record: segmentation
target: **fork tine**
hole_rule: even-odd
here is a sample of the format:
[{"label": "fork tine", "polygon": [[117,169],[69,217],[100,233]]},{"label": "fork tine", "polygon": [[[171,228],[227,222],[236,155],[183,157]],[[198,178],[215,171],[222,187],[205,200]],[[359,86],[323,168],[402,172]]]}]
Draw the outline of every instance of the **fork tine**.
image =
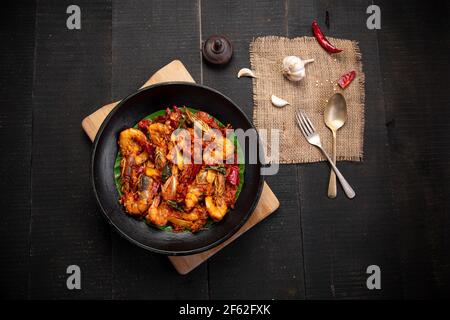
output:
[{"label": "fork tine", "polygon": [[300,119],[302,128],[305,133],[305,137],[307,138],[311,133],[309,129],[304,121],[301,117],[300,115]]},{"label": "fork tine", "polygon": [[302,109],[301,114],[301,116],[302,122],[307,129],[306,131],[310,134],[314,132],[314,131],[309,125],[308,120],[307,122],[307,117],[304,111]]},{"label": "fork tine", "polygon": [[305,137],[306,139],[308,135],[307,134],[303,126],[302,120],[301,119],[299,113],[296,113],[296,119],[300,128],[302,132]]},{"label": "fork tine", "polygon": [[295,113],[295,117],[298,125],[300,128],[301,130],[302,128],[301,127],[301,123],[299,119],[298,113]]},{"label": "fork tine", "polygon": [[312,123],[306,114],[305,112],[304,114],[305,118],[310,127],[311,127],[312,131],[313,132],[315,132],[316,131]]}]

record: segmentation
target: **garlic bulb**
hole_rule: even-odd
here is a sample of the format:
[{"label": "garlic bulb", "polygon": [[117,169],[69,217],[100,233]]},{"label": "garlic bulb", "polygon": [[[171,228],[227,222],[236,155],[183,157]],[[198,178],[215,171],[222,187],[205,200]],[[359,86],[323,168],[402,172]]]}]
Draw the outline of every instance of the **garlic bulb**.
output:
[{"label": "garlic bulb", "polygon": [[286,106],[290,104],[289,102],[285,100],[274,95],[271,96],[271,101],[273,105],[280,108]]},{"label": "garlic bulb", "polygon": [[288,56],[283,59],[283,73],[289,80],[294,81],[299,81],[303,79],[306,75],[305,69],[305,65],[309,63],[314,61],[314,59],[311,59],[303,60],[299,57],[295,56]]}]

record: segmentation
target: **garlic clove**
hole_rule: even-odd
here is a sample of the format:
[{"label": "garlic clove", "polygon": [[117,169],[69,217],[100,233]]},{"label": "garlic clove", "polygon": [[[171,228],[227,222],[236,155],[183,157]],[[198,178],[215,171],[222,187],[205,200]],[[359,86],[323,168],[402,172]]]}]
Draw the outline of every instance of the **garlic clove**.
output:
[{"label": "garlic clove", "polygon": [[280,108],[286,106],[291,104],[287,101],[274,95],[271,96],[271,101],[273,105]]},{"label": "garlic clove", "polygon": [[246,77],[256,78],[256,77],[253,71],[247,68],[243,68],[241,69],[240,69],[237,75],[237,78]]}]

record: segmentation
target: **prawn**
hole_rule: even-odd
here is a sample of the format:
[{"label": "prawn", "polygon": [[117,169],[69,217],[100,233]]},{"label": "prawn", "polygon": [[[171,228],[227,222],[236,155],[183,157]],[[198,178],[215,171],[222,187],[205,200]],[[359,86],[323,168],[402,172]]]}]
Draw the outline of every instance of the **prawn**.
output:
[{"label": "prawn", "polygon": [[161,199],[159,195],[154,198],[152,203],[149,209],[148,208],[148,213],[146,217],[147,221],[148,221],[158,226],[163,226],[167,224],[169,211],[167,207],[166,207],[164,203],[160,205]]},{"label": "prawn", "polygon": [[222,197],[218,196],[208,196],[205,198],[205,202],[206,208],[211,218],[215,221],[220,221],[224,217],[228,210],[226,203]]},{"label": "prawn", "polygon": [[136,167],[136,158],[132,156],[123,157],[120,164],[121,169],[122,189],[123,192],[128,192],[134,190],[139,181],[139,176],[140,178],[141,171],[137,165]]},{"label": "prawn", "polygon": [[143,150],[143,146],[145,146],[148,142],[146,137],[144,133],[138,129],[132,128],[124,130],[120,133],[119,138],[119,145],[121,153],[125,157],[129,155],[135,156],[141,154]]},{"label": "prawn", "polygon": [[196,126],[206,133],[210,131],[210,126],[197,115],[190,112],[185,106],[185,111],[187,118],[194,126],[195,127]]},{"label": "prawn", "polygon": [[225,177],[221,174],[217,174],[214,180],[214,196],[206,196],[205,201],[206,208],[211,218],[216,221],[220,221],[224,217],[228,210],[228,207],[224,198],[225,186]]},{"label": "prawn", "polygon": [[197,174],[194,183],[190,185],[186,194],[185,201],[185,205],[188,210],[196,206],[202,197],[206,195],[211,195],[217,187],[220,182],[223,182],[223,186],[226,180],[222,179],[224,175],[218,174],[213,170],[203,169]]},{"label": "prawn", "polygon": [[216,174],[214,181],[214,194],[217,196],[223,196],[223,195],[225,191],[225,176],[222,174]]},{"label": "prawn", "polygon": [[193,185],[189,187],[189,188],[185,198],[185,203],[186,207],[188,210],[196,206],[203,195],[204,194],[203,190],[204,189],[197,186]]},{"label": "prawn", "polygon": [[208,185],[208,172],[209,170],[202,169],[196,176],[194,183],[193,182],[190,186],[189,184],[188,190],[185,197],[185,203],[186,207],[188,210],[196,206],[200,199],[205,193],[205,189],[207,189]]},{"label": "prawn", "polygon": [[225,160],[230,159],[234,157],[234,145],[232,141],[227,138],[221,137],[223,136],[218,136],[215,140],[206,147],[203,153],[203,161],[207,164],[211,165],[216,164],[221,164]]},{"label": "prawn", "polygon": [[148,127],[148,131],[150,135],[150,138],[155,145],[160,147],[164,149],[166,148],[167,141],[169,140],[171,132],[170,127],[164,124],[160,123],[153,123]]},{"label": "prawn", "polygon": [[156,147],[155,150],[155,166],[160,169],[161,169],[165,166],[166,162],[165,150],[164,150],[160,147]]},{"label": "prawn", "polygon": [[200,206],[196,206],[190,213],[183,213],[181,214],[181,218],[184,220],[191,221],[195,221],[200,219],[204,219],[207,217],[204,207]]},{"label": "prawn", "polygon": [[127,211],[128,212],[133,215],[141,215],[149,208],[150,202],[157,190],[158,184],[151,178],[145,175],[141,175],[139,182],[138,191],[134,193],[135,192],[127,192],[124,196],[123,203]]},{"label": "prawn", "polygon": [[176,175],[174,174],[173,173],[161,187],[161,194],[164,200],[174,200],[176,199],[178,184],[178,179]]},{"label": "prawn", "polygon": [[121,131],[119,138],[119,145],[120,151],[123,157],[120,164],[121,168],[121,175],[123,183],[123,191],[130,191],[137,184],[140,173],[142,173],[135,169],[140,165],[147,161],[149,157],[144,148],[148,143],[147,139],[144,133],[139,130],[132,128]]}]

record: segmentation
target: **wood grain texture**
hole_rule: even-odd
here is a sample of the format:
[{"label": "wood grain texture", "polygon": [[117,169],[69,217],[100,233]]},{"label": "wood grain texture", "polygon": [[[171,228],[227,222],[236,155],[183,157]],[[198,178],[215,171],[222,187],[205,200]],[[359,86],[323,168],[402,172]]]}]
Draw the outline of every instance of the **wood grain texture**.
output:
[{"label": "wood grain texture", "polygon": [[28,297],[29,247],[29,229],[31,205],[31,193],[30,179],[31,175],[32,115],[32,88],[34,44],[35,10],[34,4],[12,2],[3,7],[0,14],[0,41],[2,45],[0,52],[0,61],[2,68],[0,75],[1,88],[0,101],[1,106],[0,121],[0,145],[4,154],[0,160],[0,207],[2,208],[0,218],[0,297],[4,299],[23,299]]},{"label": "wood grain texture", "polygon": [[450,55],[450,24],[449,20],[450,10],[448,1],[379,1],[383,18],[382,27],[378,32],[380,59],[387,114],[386,124],[388,128],[392,183],[396,186],[393,190],[395,213],[399,222],[399,240],[404,298],[412,299],[429,298],[450,298],[450,221],[449,217],[450,199],[450,147],[449,143],[450,117],[450,98],[448,90],[450,81],[450,65],[448,59]]},{"label": "wood grain texture", "polygon": [[[29,296],[33,299],[44,299],[111,298],[112,284],[110,229],[102,217],[92,194],[89,176],[90,145],[80,127],[81,115],[90,113],[92,106],[111,99],[111,2],[103,1],[77,1],[82,10],[82,30],[70,30],[66,29],[66,8],[72,3],[68,1],[39,1],[37,6],[35,70],[33,110],[33,166],[31,186],[32,190],[31,255]],[[68,265],[77,265],[81,268],[82,290],[68,290],[66,284]]]},{"label": "wood grain texture", "polygon": [[[311,21],[316,18],[325,31],[325,10],[330,11],[330,30],[326,31],[328,35],[358,41],[362,54],[363,69],[366,76],[365,132],[364,141],[364,159],[363,163],[339,162],[338,166],[346,178],[356,190],[357,196],[352,201],[346,198],[341,187],[338,185],[338,197],[332,201],[326,197],[329,167],[324,163],[313,165],[297,165],[300,188],[300,198],[302,218],[304,258],[307,296],[313,299],[340,299],[363,298],[369,299],[402,297],[398,243],[398,222],[393,212],[392,199],[392,188],[390,181],[388,144],[387,131],[385,125],[385,110],[379,63],[376,32],[366,29],[366,9],[372,1],[356,1],[350,0],[343,2],[312,2],[305,9],[301,2],[289,2],[289,33],[290,37],[311,33]],[[379,265],[382,271],[382,290],[368,290],[366,286],[366,268],[371,264]],[[324,125],[322,122],[314,125]]]},{"label": "wood grain texture", "polygon": [[[234,298],[239,299],[295,299],[304,298],[304,280],[302,246],[302,235],[298,197],[298,186],[295,166],[281,166],[280,171],[276,176],[267,177],[267,181],[280,201],[280,209],[273,215],[243,236],[242,241],[232,243],[208,261],[210,288],[210,297],[214,299]],[[235,54],[229,64],[221,67],[203,64],[203,83],[224,92],[240,106],[248,116],[252,119],[253,108],[251,78],[236,79],[238,69],[249,66],[249,44],[254,37],[262,35],[286,35],[286,12],[285,1],[201,1],[202,41],[213,34],[224,34],[232,40]]]},{"label": "wood grain texture", "polygon": [[[376,31],[365,29],[366,7],[374,1],[288,0],[209,1],[77,1],[82,10],[82,31],[68,31],[65,26],[67,7],[72,1],[49,1],[4,4],[0,26],[2,73],[0,131],[2,151],[7,150],[9,156],[1,158],[0,273],[0,294],[2,298],[144,298],[151,299],[192,298],[446,298],[450,297],[449,178],[448,110],[449,56],[449,4],[444,1],[376,0],[382,12],[382,30]],[[282,204],[278,211],[188,275],[179,277],[166,257],[150,254],[118,238],[104,222],[91,193],[88,171],[90,144],[79,125],[80,120],[106,101],[117,101],[136,89],[149,74],[171,60],[181,58],[197,81],[214,87],[227,94],[244,109],[248,116],[252,116],[251,79],[235,79],[236,70],[248,66],[248,45],[253,37],[272,34],[293,36],[310,35],[310,22],[316,17],[326,34],[360,41],[366,78],[366,112],[365,161],[360,165],[345,163],[339,164],[358,194],[354,202],[344,199],[341,188],[335,201],[326,199],[328,169],[325,164],[282,166],[278,175],[266,178]],[[199,53],[200,41],[213,33],[225,33],[235,44],[235,55],[230,65],[219,68],[202,64]],[[382,291],[369,291],[364,288],[367,264],[379,264],[382,271]],[[79,264],[82,270],[82,291],[70,291],[65,288],[66,270],[68,264]],[[325,9],[330,13],[330,29],[324,27]],[[33,63],[35,74],[32,95]]]},{"label": "wood grain texture", "polygon": [[[179,59],[184,63],[194,79],[200,79],[200,63],[198,53],[198,34],[199,23],[196,2],[192,1],[156,1],[135,0],[131,1],[113,1],[113,44],[112,95],[113,99],[120,99],[135,91],[150,75],[172,60]],[[206,266],[202,266],[185,277],[180,277],[165,256],[151,253],[139,248],[128,242],[114,232],[113,237],[113,268],[114,286],[113,297],[119,299],[208,299],[208,278]]]}]

